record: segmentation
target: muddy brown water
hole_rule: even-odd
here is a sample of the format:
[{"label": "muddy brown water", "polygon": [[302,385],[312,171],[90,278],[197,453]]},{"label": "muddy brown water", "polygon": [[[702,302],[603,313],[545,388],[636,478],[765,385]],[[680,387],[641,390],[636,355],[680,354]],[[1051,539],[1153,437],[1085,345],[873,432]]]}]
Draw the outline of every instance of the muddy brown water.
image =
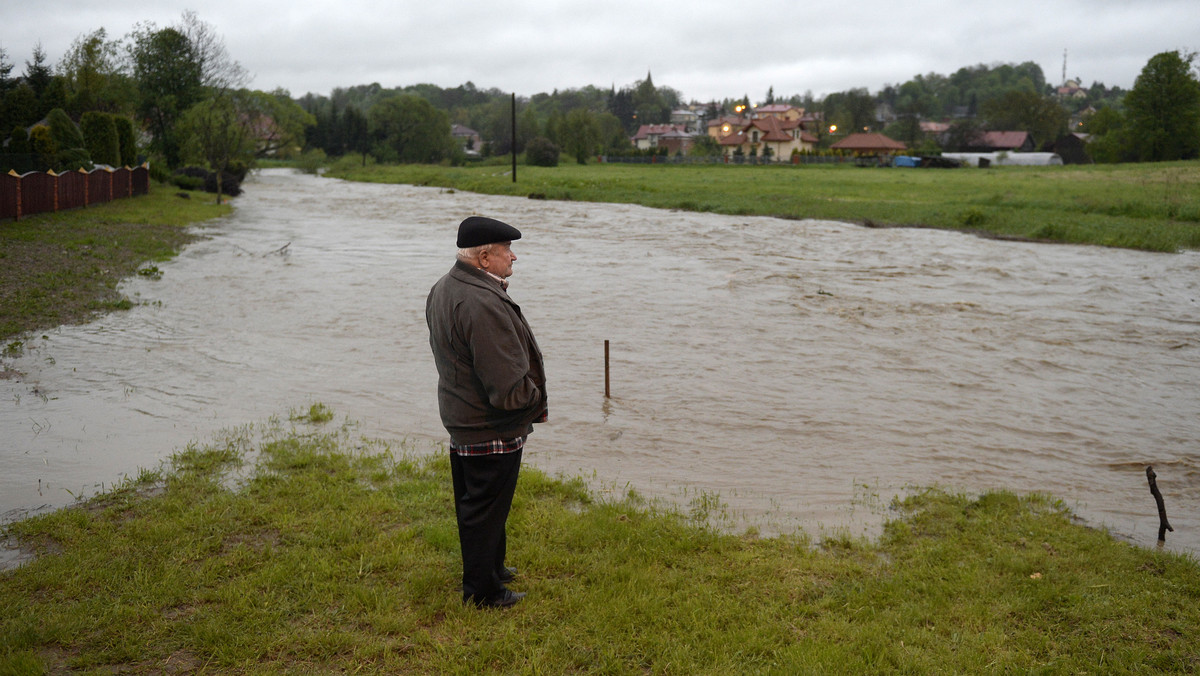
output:
[{"label": "muddy brown water", "polygon": [[[526,461],[551,472],[584,476],[598,491],[636,491],[691,507],[717,495],[731,517],[766,532],[875,533],[891,496],[928,485],[969,493],[996,488],[1053,494],[1089,523],[1141,544],[1154,545],[1159,522],[1144,467],[1154,465],[1173,527],[1168,548],[1200,553],[1200,256],[998,241],[949,232],[676,212],[623,205],[548,202],[403,186],[356,184],[268,169],[252,179],[233,216],[204,226],[209,238],[190,246],[155,279],[131,278],[122,290],[141,303],[132,310],[29,337],[22,355],[3,362],[24,376],[0,381],[0,508],[6,520],[66,504],[149,467],[190,442],[320,401],[359,423],[362,433],[430,446],[446,440],[436,412],[434,371],[422,312],[427,289],[452,265],[455,224],[473,212],[503,219],[523,229],[510,293],[522,306],[546,354],[551,419],[531,436]],[[604,400],[603,342],[610,340],[612,399]]]}]

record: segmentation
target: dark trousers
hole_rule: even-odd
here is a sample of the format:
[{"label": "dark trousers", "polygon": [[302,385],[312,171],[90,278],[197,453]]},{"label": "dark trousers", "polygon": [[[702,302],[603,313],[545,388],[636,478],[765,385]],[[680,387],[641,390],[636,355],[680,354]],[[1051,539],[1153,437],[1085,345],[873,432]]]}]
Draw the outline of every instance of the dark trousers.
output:
[{"label": "dark trousers", "polygon": [[463,600],[484,600],[500,594],[504,588],[498,577],[499,571],[503,570],[506,551],[506,538],[505,527],[517,483],[522,452],[518,452],[475,456],[465,456],[454,453],[450,454],[455,506],[463,564]]}]

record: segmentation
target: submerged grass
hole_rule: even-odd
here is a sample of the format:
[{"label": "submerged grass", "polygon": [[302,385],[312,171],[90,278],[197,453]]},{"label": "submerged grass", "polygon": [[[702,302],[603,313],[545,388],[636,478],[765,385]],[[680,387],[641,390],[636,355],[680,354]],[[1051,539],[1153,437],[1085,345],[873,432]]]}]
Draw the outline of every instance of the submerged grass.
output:
[{"label": "submerged grass", "polygon": [[894,505],[895,517],[877,543],[842,538],[815,544],[802,534],[768,539],[732,534],[634,496],[600,501],[578,480],[559,480],[525,467],[509,523],[510,563],[521,570],[514,586],[530,596],[508,612],[465,608],[457,598],[458,548],[446,455],[357,438],[351,425],[331,425],[322,406],[180,452],[162,472],[150,472],[82,505],[11,524],[6,533],[40,553],[34,562],[0,575],[0,674],[92,670],[104,673],[220,672],[225,673],[657,673],[668,674],[1043,671],[1048,673],[1190,671],[1200,668],[1200,567],[1189,557],[1137,548],[1073,523],[1061,505],[1044,497],[994,493],[975,498],[924,491]]},{"label": "submerged grass", "polygon": [[1054,242],[1089,244],[1169,252],[1200,248],[1200,161],[1170,163],[943,170],[886,169],[845,166],[626,165],[622,164],[565,165],[553,168],[519,166],[517,183],[503,167],[481,166],[460,168],[418,165],[373,165],[362,167],[350,162],[336,164],[327,175],[351,180],[404,183],[546,199],[633,203],[652,207],[727,214],[839,220],[877,226],[929,227],[970,231],[993,236]]},{"label": "submerged grass", "polygon": [[168,260],[196,236],[187,229],[190,224],[230,213],[230,205],[216,205],[202,193],[194,193],[190,199],[180,199],[178,189],[155,185],[147,195],[64,212],[41,214],[14,221],[0,222],[0,340],[27,332],[87,321],[99,313],[132,308],[133,302],[118,292],[118,282],[137,273],[150,277],[160,274],[155,266],[138,270],[144,263]]}]

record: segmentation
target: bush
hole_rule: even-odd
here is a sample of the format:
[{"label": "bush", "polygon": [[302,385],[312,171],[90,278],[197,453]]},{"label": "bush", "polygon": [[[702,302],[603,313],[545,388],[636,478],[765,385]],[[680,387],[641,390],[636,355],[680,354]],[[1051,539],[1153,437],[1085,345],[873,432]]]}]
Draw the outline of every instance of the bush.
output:
[{"label": "bush", "polygon": [[[217,193],[217,175],[201,167],[189,166],[176,170],[172,178],[172,182],[179,187],[187,189],[202,189],[210,193]],[[221,173],[221,194],[233,197],[240,195],[242,191],[240,184],[245,175],[244,169],[231,167],[231,171]]]},{"label": "bush", "polygon": [[53,138],[59,149],[64,149],[85,147],[84,140],[79,128],[61,108],[57,108],[49,112],[46,118]]},{"label": "bush", "polygon": [[13,129],[9,139],[8,145],[5,149],[7,153],[14,154],[30,154],[32,151],[28,134],[23,127],[18,126]]},{"label": "bush", "polygon": [[80,121],[80,128],[85,142],[85,146],[93,162],[115,167],[120,165],[120,146],[117,128],[112,115],[96,111],[90,111],[83,114]]},{"label": "bush", "polygon": [[122,166],[133,167],[137,165],[137,149],[133,123],[131,119],[121,116],[112,116],[117,131],[119,151],[119,161]]},{"label": "bush", "polygon": [[327,161],[327,157],[325,152],[319,148],[302,153],[297,162],[297,166],[303,173],[310,174],[317,174],[320,168],[325,165]]},{"label": "bush", "polygon": [[557,167],[560,152],[558,146],[548,139],[544,137],[536,137],[527,143],[525,148],[526,164],[534,166],[551,167]]}]

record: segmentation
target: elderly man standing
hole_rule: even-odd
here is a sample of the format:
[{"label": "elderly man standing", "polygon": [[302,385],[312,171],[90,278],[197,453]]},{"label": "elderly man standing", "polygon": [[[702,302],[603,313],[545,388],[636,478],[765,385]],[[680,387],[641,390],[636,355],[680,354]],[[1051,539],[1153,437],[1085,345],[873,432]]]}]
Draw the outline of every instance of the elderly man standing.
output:
[{"label": "elderly man standing", "polygon": [[547,406],[543,360],[536,341],[520,309],[506,291],[516,258],[510,243],[522,237],[519,230],[499,220],[476,216],[465,219],[459,226],[457,241],[459,251],[454,267],[433,286],[427,299],[426,312],[431,346],[439,376],[438,397],[441,419],[451,438],[450,455],[456,513],[462,556],[463,599],[480,607],[511,607],[525,596],[506,587],[516,571],[505,566],[506,542],[505,528],[517,482],[522,450],[534,423],[546,420]]}]

